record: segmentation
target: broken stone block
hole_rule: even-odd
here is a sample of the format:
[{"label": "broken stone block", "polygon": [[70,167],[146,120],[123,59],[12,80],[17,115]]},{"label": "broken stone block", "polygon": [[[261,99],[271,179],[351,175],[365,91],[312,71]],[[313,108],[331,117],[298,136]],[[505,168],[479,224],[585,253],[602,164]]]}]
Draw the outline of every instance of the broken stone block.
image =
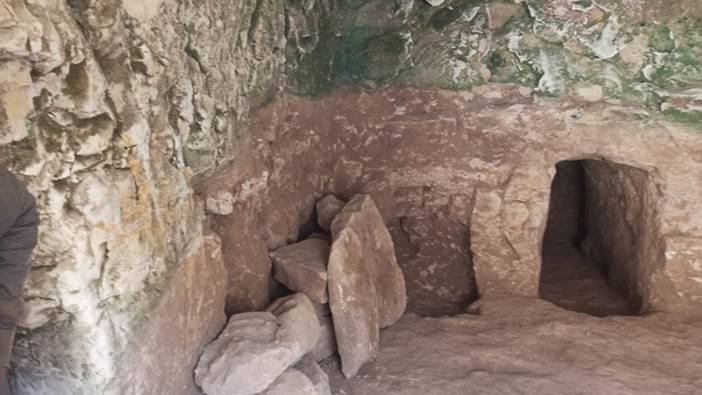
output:
[{"label": "broken stone block", "polygon": [[318,395],[317,390],[311,380],[302,372],[296,369],[292,368],[282,373],[271,385],[269,388],[259,394],[260,395]]},{"label": "broken stone block", "polygon": [[331,395],[331,390],[327,373],[320,367],[315,359],[311,356],[307,355],[300,360],[295,366],[294,368],[305,374],[312,383],[318,395]]},{"label": "broken stone block", "polygon": [[314,308],[308,298],[300,293],[280,299],[273,303],[266,312],[252,312],[233,315],[219,337],[207,346],[201,356],[195,371],[195,380],[206,395],[252,395],[265,390],[283,372],[298,361],[315,346],[319,338],[320,330]]},{"label": "broken stone block", "polygon": [[327,291],[327,279],[326,266],[330,250],[330,244],[327,240],[315,239],[310,239],[283,247],[270,254],[274,264],[275,279],[291,290],[304,293],[315,303],[324,303],[328,302]]},{"label": "broken stone block", "polygon": [[[340,213],[336,217],[332,225],[332,234],[336,244],[337,236],[345,229],[351,229],[358,238],[360,252],[362,260],[368,271],[375,289],[379,324],[381,328],[388,327],[397,321],[405,311],[407,300],[404,276],[397,262],[392,239],[374,202],[369,195],[359,194],[353,197]],[[334,308],[332,303],[332,313]]]},{"label": "broken stone block", "polygon": [[334,323],[335,334],[342,365],[342,371],[347,378],[353,377],[364,363],[372,359],[376,354],[379,343],[379,332],[376,290],[366,264],[366,258],[360,238],[351,228],[344,228],[339,232],[335,232],[335,240],[332,247],[328,265],[328,279],[330,306]]},{"label": "broken stone block", "polygon": [[319,362],[333,355],[337,350],[337,346],[335,337],[333,321],[331,316],[323,316],[319,317],[321,332],[320,337],[315,347],[310,354],[317,362]]},{"label": "broken stone block", "polygon": [[317,202],[316,206],[317,218],[317,223],[325,232],[329,233],[330,231],[331,225],[335,217],[344,207],[346,203],[338,199],[333,195],[329,194]]}]

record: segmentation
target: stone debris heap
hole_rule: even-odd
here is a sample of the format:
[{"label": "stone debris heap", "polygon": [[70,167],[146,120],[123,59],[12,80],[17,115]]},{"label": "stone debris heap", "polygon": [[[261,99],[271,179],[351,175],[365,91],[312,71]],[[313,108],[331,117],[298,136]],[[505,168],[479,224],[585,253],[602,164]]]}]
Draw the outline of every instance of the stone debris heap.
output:
[{"label": "stone debris heap", "polygon": [[195,380],[206,395],[249,395],[260,394],[331,395],[329,379],[318,363],[338,352],[344,377],[353,377],[363,364],[375,358],[379,345],[379,330],[395,323],[404,313],[406,306],[406,294],[404,278],[395,256],[391,237],[376,206],[369,195],[357,194],[347,204],[332,195],[326,196],[316,204],[318,227],[332,238],[315,233],[307,239],[280,248],[270,253],[274,266],[274,278],[293,293],[275,301],[263,312],[250,312],[233,315],[219,337],[205,347],[195,370]]}]

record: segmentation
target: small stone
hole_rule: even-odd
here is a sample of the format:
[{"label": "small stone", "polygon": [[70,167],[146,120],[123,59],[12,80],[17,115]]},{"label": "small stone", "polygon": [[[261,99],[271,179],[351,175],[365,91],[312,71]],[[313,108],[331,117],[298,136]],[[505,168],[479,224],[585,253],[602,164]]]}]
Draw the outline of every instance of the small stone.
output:
[{"label": "small stone", "polygon": [[375,289],[372,278],[366,266],[362,243],[359,238],[352,229],[346,228],[335,234],[335,240],[332,247],[328,265],[330,307],[332,312],[336,339],[341,360],[343,374],[348,378],[353,377],[364,363],[375,357],[379,343],[379,332],[377,303]]},{"label": "small stone", "polygon": [[329,194],[316,203],[317,219],[318,224],[325,232],[329,233],[331,225],[336,215],[344,208],[345,202],[338,199],[333,195]]},{"label": "small stone", "polygon": [[234,209],[233,208],[234,196],[230,191],[220,190],[211,195],[207,197],[206,202],[206,208],[208,212],[219,215],[228,215],[232,213]]},{"label": "small stone", "polygon": [[300,371],[307,376],[314,386],[318,395],[331,395],[331,390],[327,373],[320,367],[315,359],[309,355],[303,357],[301,361],[296,364],[294,368]]},{"label": "small stone", "polygon": [[324,303],[328,302],[327,289],[327,276],[326,267],[330,250],[330,241],[319,239],[308,239],[303,241],[280,248],[270,254],[274,264],[275,279],[291,290],[304,293],[315,303]]},{"label": "small stone", "polygon": [[604,95],[602,87],[597,85],[589,85],[587,86],[583,86],[576,88],[576,97],[586,102],[591,103],[599,102],[603,99]]},{"label": "small stone", "polygon": [[296,369],[292,368],[282,373],[265,391],[260,393],[260,395],[318,395],[319,393],[310,379],[302,372]]}]

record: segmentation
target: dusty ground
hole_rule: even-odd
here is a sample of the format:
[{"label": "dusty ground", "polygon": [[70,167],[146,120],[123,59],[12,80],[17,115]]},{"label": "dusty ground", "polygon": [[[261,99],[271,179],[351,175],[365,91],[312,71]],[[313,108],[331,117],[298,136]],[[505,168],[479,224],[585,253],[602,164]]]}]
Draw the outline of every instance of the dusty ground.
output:
[{"label": "dusty ground", "polygon": [[608,285],[605,275],[600,267],[572,245],[565,243],[551,244],[545,243],[543,253],[544,257],[540,283],[540,297],[568,310],[586,313],[598,316],[619,315],[635,315],[636,313],[627,303],[625,298]]},{"label": "dusty ground", "polygon": [[601,318],[565,310],[543,300],[533,299],[483,299],[479,302],[481,314],[438,318],[426,318],[407,314],[395,325],[382,332],[380,353],[375,361],[364,366],[353,380],[345,380],[339,372],[333,357],[324,362],[335,394],[362,395],[389,395],[542,394],[702,394],[702,322],[692,323],[675,322],[662,313],[639,318],[634,316]]}]

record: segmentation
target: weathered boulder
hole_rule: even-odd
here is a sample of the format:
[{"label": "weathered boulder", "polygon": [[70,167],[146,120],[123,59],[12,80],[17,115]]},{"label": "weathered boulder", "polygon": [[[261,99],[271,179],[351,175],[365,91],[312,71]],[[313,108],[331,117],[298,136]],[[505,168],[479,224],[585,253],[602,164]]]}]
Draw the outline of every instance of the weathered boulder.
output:
[{"label": "weathered boulder", "polygon": [[368,258],[364,255],[363,246],[359,237],[352,228],[346,228],[335,234],[335,238],[330,254],[328,266],[328,279],[330,306],[334,323],[335,334],[342,365],[342,371],[346,377],[353,377],[361,366],[375,356],[379,345],[379,332],[376,290],[365,261]]},{"label": "weathered boulder", "polygon": [[337,350],[337,346],[336,342],[332,317],[327,315],[328,316],[318,316],[321,329],[320,337],[316,345],[310,354],[317,362],[319,362],[333,355]]},{"label": "weathered boulder", "polygon": [[318,225],[326,232],[330,233],[332,223],[337,214],[343,209],[346,203],[338,199],[333,195],[330,194],[318,201],[316,205],[317,221]]},{"label": "weathered boulder", "polygon": [[278,340],[289,344],[298,345],[303,352],[303,355],[312,350],[318,342],[321,331],[319,321],[315,312],[314,306],[307,296],[301,293],[297,293],[290,296],[279,299],[272,303],[267,310],[275,315],[280,328],[278,335]]},{"label": "weathered boulder", "polygon": [[328,375],[318,364],[312,356],[308,354],[308,355],[302,358],[294,368],[305,374],[315,387],[317,395],[331,395],[331,390]]},{"label": "weathered boulder", "polygon": [[311,380],[302,372],[294,368],[290,368],[284,372],[272,383],[270,387],[263,392],[259,395],[318,395],[317,390]]},{"label": "weathered boulder", "polygon": [[218,338],[207,346],[201,356],[195,371],[195,380],[206,395],[249,395],[258,393],[266,389],[283,372],[298,361],[314,347],[318,341],[320,330],[313,306],[307,297],[301,294],[296,294],[289,297],[280,299],[273,303],[266,312],[255,312],[238,314],[231,317],[227,325]]},{"label": "weathered boulder", "polygon": [[353,197],[340,213],[336,217],[332,224],[332,234],[336,244],[337,236],[345,229],[350,229],[357,235],[360,251],[356,252],[361,254],[363,264],[367,269],[375,289],[379,324],[381,328],[392,325],[401,317],[405,310],[407,301],[404,276],[396,260],[393,241],[374,202],[369,195],[359,194]]},{"label": "weathered boulder", "polygon": [[291,290],[304,293],[315,303],[324,303],[328,302],[327,291],[327,279],[326,266],[330,250],[330,242],[315,238],[306,240],[280,248],[270,254],[274,264],[275,279]]}]

